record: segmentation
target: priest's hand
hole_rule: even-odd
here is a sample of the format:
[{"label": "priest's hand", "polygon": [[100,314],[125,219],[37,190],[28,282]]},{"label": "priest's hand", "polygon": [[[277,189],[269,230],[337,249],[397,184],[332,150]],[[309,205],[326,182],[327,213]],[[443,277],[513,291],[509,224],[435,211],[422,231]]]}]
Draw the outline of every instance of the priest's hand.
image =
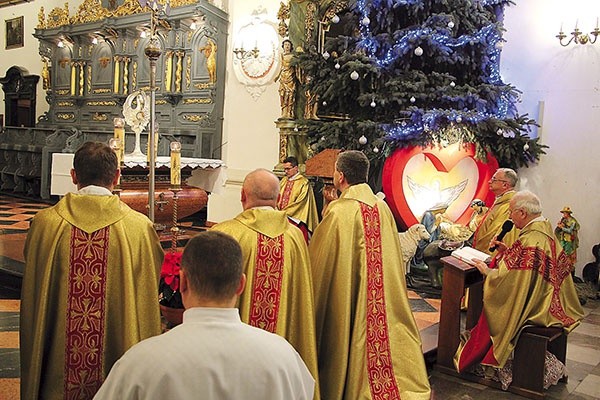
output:
[{"label": "priest's hand", "polygon": [[487,276],[491,271],[490,267],[489,269],[486,263],[480,260],[476,259],[473,259],[471,260],[474,266],[479,270],[482,275]]}]

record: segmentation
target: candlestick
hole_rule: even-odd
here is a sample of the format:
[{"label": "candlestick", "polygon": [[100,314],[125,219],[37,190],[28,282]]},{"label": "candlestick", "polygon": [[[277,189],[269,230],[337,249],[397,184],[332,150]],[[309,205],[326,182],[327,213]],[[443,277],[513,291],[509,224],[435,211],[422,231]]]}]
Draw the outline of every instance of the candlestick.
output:
[{"label": "candlestick", "polygon": [[170,185],[177,187],[181,185],[181,143],[176,141],[170,143],[171,156],[170,179]]},{"label": "candlestick", "polygon": [[114,138],[120,140],[119,147],[118,157],[119,161],[119,166],[121,165],[120,162],[123,161],[124,154],[125,148],[125,129],[124,127],[125,123],[124,118],[117,117],[113,119],[114,133]]}]

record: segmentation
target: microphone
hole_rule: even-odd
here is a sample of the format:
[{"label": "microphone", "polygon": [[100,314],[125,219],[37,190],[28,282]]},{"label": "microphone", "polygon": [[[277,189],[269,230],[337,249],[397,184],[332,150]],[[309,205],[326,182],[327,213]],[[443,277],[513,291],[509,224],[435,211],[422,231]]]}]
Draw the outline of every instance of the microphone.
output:
[{"label": "microphone", "polygon": [[[505,236],[506,234],[512,230],[514,223],[510,220],[506,220],[503,224],[501,230],[501,231],[497,237],[497,241],[501,241]],[[498,246],[496,245],[495,245],[491,247],[490,246],[489,251],[492,252],[496,250]]]}]

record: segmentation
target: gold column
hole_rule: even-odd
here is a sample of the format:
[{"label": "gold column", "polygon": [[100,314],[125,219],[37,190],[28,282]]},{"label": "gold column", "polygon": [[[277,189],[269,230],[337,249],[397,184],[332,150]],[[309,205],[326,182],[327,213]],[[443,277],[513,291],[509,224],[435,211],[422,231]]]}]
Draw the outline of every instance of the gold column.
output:
[{"label": "gold column", "polygon": [[91,87],[92,71],[92,67],[93,66],[89,65],[87,67],[87,92],[90,93],[91,93]]},{"label": "gold column", "polygon": [[70,94],[73,96],[77,95],[76,94],[76,62],[72,61],[71,64],[71,70],[70,89]]},{"label": "gold column", "polygon": [[114,87],[113,92],[116,94],[120,93],[119,92],[119,88],[120,70],[119,72],[120,67],[120,63],[121,57],[115,55],[114,60],[115,67],[114,72]]},{"label": "gold column", "polygon": [[177,53],[176,51],[177,61],[176,76],[176,80],[175,84],[176,88],[175,87],[176,92],[181,92],[182,71],[182,63],[183,57],[185,53],[182,51],[178,51]]},{"label": "gold column", "polygon": [[133,67],[132,86],[132,90],[134,90],[135,91],[137,87],[137,72],[138,66],[137,61],[134,61],[133,63]]},{"label": "gold column", "polygon": [[172,78],[172,63],[173,51],[168,51],[165,53],[166,59],[165,81],[165,89],[167,92],[171,92]]},{"label": "gold column", "polygon": [[188,90],[190,89],[191,79],[191,57],[192,56],[188,55],[186,61],[186,89]]},{"label": "gold column", "polygon": [[84,84],[85,67],[85,63],[86,62],[83,61],[79,62],[79,96],[83,96],[84,92],[85,85]]},{"label": "gold column", "polygon": [[123,94],[126,95],[128,94],[128,78],[129,72],[128,70],[131,59],[130,57],[124,57],[123,59],[124,63],[123,76]]}]

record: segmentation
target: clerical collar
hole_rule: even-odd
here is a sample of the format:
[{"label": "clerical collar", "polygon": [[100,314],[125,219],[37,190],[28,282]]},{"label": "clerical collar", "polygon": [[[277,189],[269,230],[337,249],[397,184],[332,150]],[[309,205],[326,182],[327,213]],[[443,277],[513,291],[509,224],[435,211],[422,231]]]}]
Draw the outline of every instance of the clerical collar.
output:
[{"label": "clerical collar", "polygon": [[90,195],[112,195],[111,191],[105,187],[98,186],[94,185],[89,185],[77,191],[77,194]]},{"label": "clerical collar", "polygon": [[253,207],[250,209],[254,209],[269,210],[275,210],[275,208],[271,206],[256,206],[258,207]]},{"label": "clerical collar", "polygon": [[527,226],[535,222],[542,222],[546,220],[546,218],[541,215],[533,219],[524,226],[521,230],[525,229]]},{"label": "clerical collar", "polygon": [[300,177],[300,173],[298,171],[295,175],[290,178],[287,179],[290,180],[295,180],[299,178]]},{"label": "clerical collar", "polygon": [[500,198],[506,194],[508,193],[515,192],[515,190],[509,190],[495,197],[495,201],[496,200]]}]

